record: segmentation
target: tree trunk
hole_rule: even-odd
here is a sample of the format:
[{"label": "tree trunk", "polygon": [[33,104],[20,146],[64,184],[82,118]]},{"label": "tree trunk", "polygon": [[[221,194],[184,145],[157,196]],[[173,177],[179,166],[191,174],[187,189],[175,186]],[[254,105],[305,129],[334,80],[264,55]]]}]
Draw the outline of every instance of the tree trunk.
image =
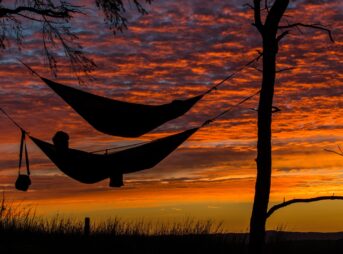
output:
[{"label": "tree trunk", "polygon": [[250,223],[249,253],[263,254],[265,245],[265,229],[270,192],[272,167],[271,142],[272,133],[271,129],[272,121],[272,111],[276,70],[276,57],[278,50],[278,44],[284,35],[277,37],[278,27],[281,19],[289,4],[289,0],[275,0],[273,6],[269,11],[264,24],[261,22],[261,15],[260,0],[254,0],[255,25],[262,36],[263,42],[263,73],[258,112],[258,131],[257,154],[257,175],[255,189],[255,194],[253,208]]},{"label": "tree trunk", "polygon": [[272,112],[275,79],[276,67],[276,50],[273,50],[276,44],[276,40],[270,40],[270,38],[264,38],[263,47],[264,51],[263,62],[263,75],[258,114],[258,135],[257,152],[258,150],[257,159],[257,176],[255,188],[255,195],[253,208],[250,225],[250,252],[259,254],[263,252],[263,248],[265,241],[265,232],[266,216],[269,200],[271,180],[272,159],[271,154],[271,134]]}]

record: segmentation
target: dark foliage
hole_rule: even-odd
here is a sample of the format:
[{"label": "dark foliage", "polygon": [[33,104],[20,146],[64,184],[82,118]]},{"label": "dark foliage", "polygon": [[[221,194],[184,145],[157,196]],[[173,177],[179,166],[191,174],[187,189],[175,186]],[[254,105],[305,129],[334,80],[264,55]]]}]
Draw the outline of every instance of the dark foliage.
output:
[{"label": "dark foliage", "polygon": [[[6,5],[0,1],[0,48],[4,50],[9,46],[11,42],[10,38],[14,35],[16,44],[21,48],[25,36],[23,32],[23,23],[29,20],[39,24],[42,32],[42,43],[49,66],[55,75],[57,70],[57,58],[58,50],[62,47],[66,56],[69,60],[72,71],[77,74],[81,72],[88,75],[96,66],[94,62],[84,54],[81,44],[78,41],[77,35],[73,33],[70,24],[70,20],[80,15],[84,15],[85,7],[71,4],[70,1],[34,0],[28,0],[26,1],[16,1],[12,4],[7,3]],[[105,21],[113,32],[122,31],[127,28],[127,20],[125,16],[125,5],[130,4],[130,0],[125,2],[121,0],[95,0],[95,4],[104,14]],[[147,12],[142,5],[141,1],[133,0],[134,5],[139,13],[146,14]],[[149,4],[152,0],[144,0]]]},{"label": "dark foliage", "polygon": [[[103,12],[105,16],[105,20],[113,31],[114,32],[117,30],[122,31],[127,28],[127,20],[124,15],[126,11],[124,2],[121,0],[110,0],[106,1],[102,0],[96,0],[96,4],[98,8],[100,8]],[[142,5],[138,0],[133,0],[138,12],[142,14],[147,14],[147,12]],[[152,0],[146,0],[146,2],[150,4]]]}]

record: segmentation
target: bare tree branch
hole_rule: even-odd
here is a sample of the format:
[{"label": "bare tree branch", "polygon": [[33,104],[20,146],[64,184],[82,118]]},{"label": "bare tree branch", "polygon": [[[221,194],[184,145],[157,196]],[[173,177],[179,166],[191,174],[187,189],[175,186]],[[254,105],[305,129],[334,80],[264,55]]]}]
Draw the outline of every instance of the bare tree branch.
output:
[{"label": "bare tree branch", "polygon": [[[18,13],[17,15],[29,20],[41,23],[42,23],[46,22],[42,19],[35,18],[24,14]],[[54,21],[50,21],[51,23],[55,23]]]},{"label": "bare tree branch", "polygon": [[247,3],[242,6],[246,6],[253,10],[254,10],[254,6],[253,6],[249,3]]},{"label": "bare tree branch", "polygon": [[272,106],[272,113],[276,113],[281,111],[282,110],[278,107],[274,106]]},{"label": "bare tree branch", "polygon": [[55,44],[55,39],[58,39],[60,44],[61,44],[65,54],[69,60],[71,69],[76,75],[80,83],[84,82],[78,74],[82,72],[89,78],[90,73],[96,68],[96,64],[89,58],[84,55],[82,51],[82,46],[74,42],[74,40],[79,38],[77,36],[69,31],[69,28],[65,28],[61,31],[52,24],[47,18],[48,17],[43,16],[45,22],[43,26],[43,44],[45,53],[49,61],[49,66],[55,76],[57,71],[56,60],[48,45],[51,44],[54,48]]},{"label": "bare tree branch", "polygon": [[280,42],[285,36],[289,34],[289,33],[288,29],[287,31],[285,31],[276,38],[277,42]]},{"label": "bare tree branch", "polygon": [[324,149],[324,150],[328,152],[334,153],[338,155],[343,156],[343,151],[339,145],[338,144],[338,148],[339,152],[333,151],[334,150]]},{"label": "bare tree branch", "polygon": [[334,43],[335,42],[333,38],[331,30],[322,25],[318,24],[311,24],[297,23],[293,23],[295,24],[291,24],[284,26],[280,26],[277,28],[282,29],[296,28],[303,27],[310,28],[320,30],[327,32],[328,35],[330,39],[330,41]]},{"label": "bare tree branch", "polygon": [[72,13],[80,12],[77,10],[78,6],[75,6],[69,5],[67,6],[62,6],[64,7],[59,9],[61,10],[56,10],[48,8],[37,8],[26,6],[20,6],[14,9],[2,8],[0,8],[0,18],[5,16],[8,15],[20,14],[22,12],[28,12],[42,16],[46,16],[54,18],[70,18]]},{"label": "bare tree branch", "polygon": [[[122,32],[125,29],[127,29],[127,20],[124,14],[126,11],[125,6],[123,0],[96,0],[95,2],[98,8],[102,10],[105,16],[107,24],[108,24],[111,30],[112,30],[114,34],[117,30]],[[133,0],[138,12],[142,14],[147,14],[147,12],[140,2],[137,0]],[[153,0],[145,0],[146,3],[150,4]]]},{"label": "bare tree branch", "polygon": [[289,0],[278,0],[280,1],[275,1],[268,14],[265,23],[265,27],[272,33],[276,35],[278,26],[288,6],[289,2]]},{"label": "bare tree branch", "polygon": [[261,18],[261,10],[260,12],[261,6],[261,0],[254,0],[254,18],[255,22],[254,24],[260,33],[264,32],[263,31],[263,26]]},{"label": "bare tree branch", "polygon": [[343,200],[343,196],[337,196],[331,195],[333,196],[323,196],[311,198],[303,199],[294,199],[278,204],[273,206],[269,209],[267,213],[266,218],[268,218],[276,211],[287,206],[298,203],[307,203],[320,201],[325,200]]},{"label": "bare tree branch", "polygon": [[276,70],[276,73],[279,73],[292,70],[298,68],[296,67],[288,67],[290,68],[279,69],[281,70]]},{"label": "bare tree branch", "polygon": [[252,66],[250,67],[261,73],[263,73],[263,70],[255,66]]}]

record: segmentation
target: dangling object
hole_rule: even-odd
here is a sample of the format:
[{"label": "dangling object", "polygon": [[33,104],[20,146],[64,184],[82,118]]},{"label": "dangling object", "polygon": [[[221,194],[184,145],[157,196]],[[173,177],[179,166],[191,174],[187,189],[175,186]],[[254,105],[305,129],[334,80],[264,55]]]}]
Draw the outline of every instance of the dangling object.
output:
[{"label": "dangling object", "polygon": [[[18,190],[22,191],[26,191],[28,190],[30,185],[31,185],[30,173],[29,164],[28,154],[27,147],[25,141],[26,132],[23,129],[22,131],[19,157],[18,177],[15,183],[15,188]],[[20,172],[22,161],[23,151],[25,147],[25,160],[26,164],[27,174],[21,174]]]}]

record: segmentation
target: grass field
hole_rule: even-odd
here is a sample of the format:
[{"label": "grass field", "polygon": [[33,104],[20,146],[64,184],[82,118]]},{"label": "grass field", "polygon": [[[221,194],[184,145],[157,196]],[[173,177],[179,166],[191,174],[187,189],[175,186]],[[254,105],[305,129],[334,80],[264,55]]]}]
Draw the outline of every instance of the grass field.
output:
[{"label": "grass field", "polygon": [[[197,221],[189,218],[177,223],[152,223],[142,220],[128,222],[117,218],[98,223],[91,223],[91,229],[89,235],[84,233],[84,222],[80,220],[57,217],[50,219],[38,218],[32,209],[24,209],[20,206],[6,206],[3,201],[0,211],[0,238],[1,254],[14,253],[38,254],[43,253],[247,253],[246,243],[248,239],[247,234],[236,234],[224,232],[220,223],[216,223],[210,220]],[[322,254],[333,253],[343,253],[343,240],[331,239],[315,240],[307,239],[297,240],[297,234],[293,232],[291,238],[287,237],[291,233],[274,231],[268,233],[267,253],[318,253]]]}]

